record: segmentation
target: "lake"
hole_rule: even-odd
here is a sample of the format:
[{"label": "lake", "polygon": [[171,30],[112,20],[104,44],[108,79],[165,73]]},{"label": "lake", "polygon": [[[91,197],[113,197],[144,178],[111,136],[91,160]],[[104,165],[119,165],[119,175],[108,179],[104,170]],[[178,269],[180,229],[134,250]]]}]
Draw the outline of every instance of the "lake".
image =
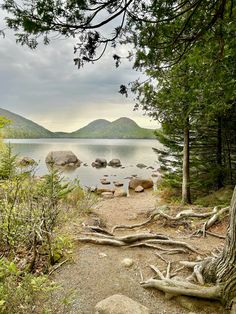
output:
[{"label": "lake", "polygon": [[[126,177],[134,175],[140,176],[148,179],[159,166],[156,153],[152,149],[152,147],[156,148],[161,147],[157,140],[121,139],[61,139],[9,139],[5,140],[6,144],[10,142],[13,148],[13,152],[21,156],[27,156],[32,158],[38,162],[38,165],[36,175],[42,175],[47,173],[47,167],[45,163],[45,158],[50,151],[55,150],[70,150],[76,154],[79,160],[88,165],[88,166],[82,165],[74,170],[66,171],[62,174],[66,178],[78,178],[83,186],[100,186],[100,179],[106,174],[111,181],[120,180],[127,186],[128,180]],[[91,164],[96,158],[104,158],[109,162],[111,159],[116,158],[120,159],[125,169],[108,167],[97,169],[92,167]],[[139,162],[155,169],[140,169],[136,166]]]}]

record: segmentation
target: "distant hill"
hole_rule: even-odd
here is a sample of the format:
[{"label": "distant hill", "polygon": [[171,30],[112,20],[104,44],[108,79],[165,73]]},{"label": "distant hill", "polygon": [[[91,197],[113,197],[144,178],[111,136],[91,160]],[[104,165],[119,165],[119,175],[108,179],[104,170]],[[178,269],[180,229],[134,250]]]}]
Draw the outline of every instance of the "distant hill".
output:
[{"label": "distant hill", "polygon": [[19,115],[13,113],[7,110],[0,108],[0,115],[5,117],[12,121],[12,122],[1,130],[3,137],[8,138],[103,138],[110,139],[108,138],[119,139],[138,139],[155,138],[154,134],[154,130],[142,128],[137,125],[133,120],[125,117],[120,118],[112,122],[110,122],[104,119],[99,119],[94,121],[90,123],[86,126],[76,131],[70,133],[62,132],[52,132],[34,122]]},{"label": "distant hill", "polygon": [[136,139],[155,138],[154,134],[154,130],[142,128],[137,125],[133,120],[128,118],[123,117],[111,122],[102,119],[96,120],[90,123],[86,126],[74,132],[70,133],[70,137],[83,138],[110,138],[131,139],[131,138]]},{"label": "distant hill", "polygon": [[7,110],[3,109],[0,108],[0,116],[3,116],[11,120],[11,123],[5,127],[1,130],[2,135],[6,138],[46,138],[55,137],[55,134],[52,132],[34,122],[19,115],[13,113]]}]

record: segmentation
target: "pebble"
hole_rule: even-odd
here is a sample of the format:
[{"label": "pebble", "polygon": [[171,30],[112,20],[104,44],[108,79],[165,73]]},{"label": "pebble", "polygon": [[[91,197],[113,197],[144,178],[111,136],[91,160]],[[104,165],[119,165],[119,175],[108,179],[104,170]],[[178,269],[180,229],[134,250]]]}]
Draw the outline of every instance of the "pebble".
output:
[{"label": "pebble", "polygon": [[134,261],[132,259],[128,258],[124,258],[121,263],[123,266],[127,267],[131,267],[134,263]]}]

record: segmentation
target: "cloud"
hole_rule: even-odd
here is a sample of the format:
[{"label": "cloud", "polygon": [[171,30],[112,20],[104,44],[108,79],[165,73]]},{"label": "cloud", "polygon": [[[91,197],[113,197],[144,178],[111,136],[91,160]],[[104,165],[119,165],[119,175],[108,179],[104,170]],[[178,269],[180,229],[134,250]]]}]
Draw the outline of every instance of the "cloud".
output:
[{"label": "cloud", "polygon": [[[31,50],[27,47],[23,47],[16,44],[12,33],[6,32],[6,38],[0,37],[0,65],[1,107],[19,114],[36,122],[53,131],[73,131],[81,127],[95,119],[102,118],[110,120],[114,120],[122,116],[126,116],[132,118],[142,126],[149,127],[156,127],[156,122],[150,122],[149,118],[143,116],[143,112],[133,112],[134,102],[131,98],[126,98],[118,93],[120,84],[125,84],[137,78],[140,74],[134,71],[131,64],[127,61],[122,62],[120,67],[116,68],[112,56],[114,52],[110,49],[101,60],[93,64],[88,64],[82,69],[78,70],[74,64],[73,59],[73,48],[74,42],[72,39],[62,40],[52,40],[49,46],[40,45],[36,50]],[[122,47],[119,52],[124,55],[128,52]]]}]

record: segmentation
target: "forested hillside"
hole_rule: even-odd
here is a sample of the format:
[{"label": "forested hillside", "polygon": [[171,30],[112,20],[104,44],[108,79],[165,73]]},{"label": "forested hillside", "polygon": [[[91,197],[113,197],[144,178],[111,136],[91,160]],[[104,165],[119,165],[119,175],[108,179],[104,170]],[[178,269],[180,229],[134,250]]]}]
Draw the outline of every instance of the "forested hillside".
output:
[{"label": "forested hillside", "polygon": [[8,138],[46,138],[55,137],[55,134],[34,122],[19,115],[13,113],[7,110],[3,109],[0,108],[0,116],[4,116],[10,120],[10,123],[5,126],[1,131],[3,137]]},{"label": "forested hillside", "polygon": [[137,125],[132,119],[126,118],[123,117],[112,122],[105,120],[96,120],[92,122],[88,125],[81,129],[70,134],[71,137],[86,138],[107,138],[122,139],[128,138],[126,139],[132,138],[136,139],[155,138],[154,130],[142,128]]}]

